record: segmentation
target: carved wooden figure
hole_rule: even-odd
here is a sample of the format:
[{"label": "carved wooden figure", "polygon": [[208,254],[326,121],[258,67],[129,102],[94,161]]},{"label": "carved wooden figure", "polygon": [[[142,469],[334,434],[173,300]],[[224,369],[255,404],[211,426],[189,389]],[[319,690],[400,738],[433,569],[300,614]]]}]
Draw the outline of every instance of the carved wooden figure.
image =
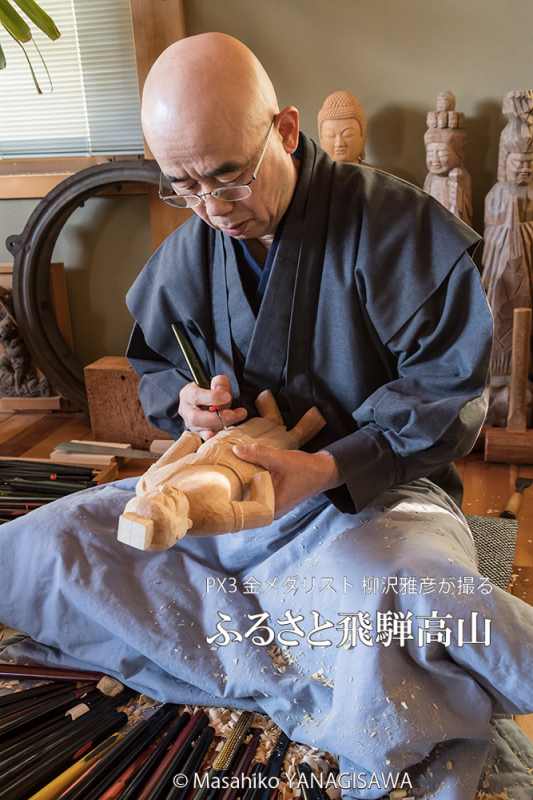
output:
[{"label": "carved wooden figure", "polygon": [[424,138],[426,149],[426,164],[428,172],[424,185],[424,190],[434,197],[453,213],[468,224],[472,222],[472,201],[471,178],[464,166],[464,153],[465,133],[463,129],[463,114],[455,110],[455,96],[450,92],[443,92],[437,96],[436,109],[427,114],[427,130]]},{"label": "carved wooden figure", "polygon": [[0,397],[47,397],[51,395],[51,388],[46,378],[39,375],[33,366],[29,352],[19,332],[18,326],[14,316],[12,292],[0,286],[0,343],[4,351],[0,356]]},{"label": "carved wooden figure", "polygon": [[[499,426],[505,425],[507,416],[512,350],[513,310],[519,307],[531,308],[533,303],[532,287],[533,271],[533,90],[513,90],[504,97],[503,111],[508,121],[500,136],[498,180],[486,197],[483,261],[483,281],[494,318],[494,338],[491,359],[491,396],[487,424]],[[528,390],[528,402],[531,412],[531,385]]]},{"label": "carved wooden figure", "polygon": [[358,99],[348,91],[337,91],[326,97],[317,117],[320,145],[334,161],[353,163],[359,163],[363,160],[367,131],[367,122],[365,112]]},{"label": "carved wooden figure", "polygon": [[187,533],[202,535],[230,533],[271,524],[274,518],[275,506],[274,486],[268,470],[244,461],[233,453],[232,446],[260,440],[262,444],[281,449],[297,449],[310,440],[323,428],[326,422],[316,407],[312,407],[291,430],[287,430],[276,402],[269,389],[258,394],[255,403],[260,415],[223,431],[204,442],[198,434],[187,431],[151,466],[137,484],[135,497],[128,502],[119,521],[118,540],[142,550],[168,549]]}]

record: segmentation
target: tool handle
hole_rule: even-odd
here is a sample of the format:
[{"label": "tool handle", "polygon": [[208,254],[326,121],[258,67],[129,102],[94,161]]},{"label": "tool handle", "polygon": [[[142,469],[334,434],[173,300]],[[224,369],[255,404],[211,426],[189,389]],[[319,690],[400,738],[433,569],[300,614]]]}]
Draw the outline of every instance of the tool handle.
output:
[{"label": "tool handle", "polygon": [[516,519],[521,507],[522,499],[522,493],[518,492],[514,492],[507,503],[504,510],[500,515],[501,518]]},{"label": "tool handle", "polygon": [[527,390],[530,350],[532,309],[528,308],[515,308],[513,314],[512,351],[511,381],[509,399],[509,406],[507,422],[507,428],[512,431],[525,431],[527,427]]},{"label": "tool handle", "polygon": [[210,389],[210,378],[206,373],[200,360],[181,323],[172,323],[171,328],[177,340],[184,358],[188,366],[195,383],[202,388],[206,389]]}]

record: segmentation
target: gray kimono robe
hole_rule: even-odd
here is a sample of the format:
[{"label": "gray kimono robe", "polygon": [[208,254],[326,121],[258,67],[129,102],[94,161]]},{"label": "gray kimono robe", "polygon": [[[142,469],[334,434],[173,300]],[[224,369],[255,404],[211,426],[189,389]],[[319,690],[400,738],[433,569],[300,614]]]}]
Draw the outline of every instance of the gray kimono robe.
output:
[{"label": "gray kimono robe", "polygon": [[387,488],[427,475],[461,503],[461,482],[449,462],[469,452],[483,423],[492,320],[478,272],[469,255],[481,238],[429,196],[412,185],[371,168],[334,163],[311,139],[301,136],[302,161],[296,191],[288,209],[257,319],[244,292],[231,239],[194,217],[168,238],[147,263],[127,295],[127,304],[136,322],[126,354],[141,376],[139,397],[151,423],[178,436],[184,426],[177,414],[179,390],[192,379],[171,330],[172,321],[183,322],[200,357],[212,375],[222,373],[230,376],[235,406],[242,405],[255,417],[254,396],[269,387],[277,398],[286,423],[291,426],[314,404],[327,420],[327,427],[304,448],[312,452],[325,448],[336,457],[345,484],[327,494],[340,511],[354,513]]}]

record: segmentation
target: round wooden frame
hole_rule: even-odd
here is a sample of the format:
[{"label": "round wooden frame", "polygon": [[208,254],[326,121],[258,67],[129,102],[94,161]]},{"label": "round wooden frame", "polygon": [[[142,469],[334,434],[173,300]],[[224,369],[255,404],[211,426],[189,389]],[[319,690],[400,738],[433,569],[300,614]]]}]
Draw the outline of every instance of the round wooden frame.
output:
[{"label": "round wooden frame", "polygon": [[87,405],[82,365],[64,340],[58,327],[50,298],[49,281],[51,258],[57,238],[70,215],[89,198],[108,188],[128,182],[142,182],[158,186],[160,170],[154,160],[139,160],[109,162],[82,170],[63,181],[44,197],[31,214],[21,234],[9,236],[6,241],[7,248],[14,255],[13,296],[15,315],[21,333],[36,365],[41,369],[55,389],[76,406],[85,409]]}]

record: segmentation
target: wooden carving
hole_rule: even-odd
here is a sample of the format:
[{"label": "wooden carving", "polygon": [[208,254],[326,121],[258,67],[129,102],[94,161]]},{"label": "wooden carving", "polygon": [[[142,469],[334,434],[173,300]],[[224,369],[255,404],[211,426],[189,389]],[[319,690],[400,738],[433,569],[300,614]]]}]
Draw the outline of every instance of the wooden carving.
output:
[{"label": "wooden carving", "polygon": [[[483,261],[483,281],[494,318],[494,339],[491,357],[491,396],[487,424],[501,426],[506,424],[511,369],[513,316],[514,309],[520,307],[531,308],[533,301],[532,288],[533,266],[533,90],[513,90],[504,97],[503,112],[508,120],[500,138],[498,180],[487,196],[485,203],[485,223]],[[528,389],[528,404],[531,411],[531,385]]]},{"label": "wooden carving", "polygon": [[240,459],[232,450],[234,445],[258,441],[269,446],[282,449],[297,449],[310,440],[325,426],[326,422],[316,407],[311,407],[292,429],[287,430],[274,397],[268,389],[258,395],[255,402],[259,416],[222,431],[204,443],[198,434],[187,431],[151,466],[137,484],[135,497],[128,502],[119,520],[118,540],[141,550],[168,549],[187,533],[202,535],[230,533],[271,524],[274,518],[275,506],[274,486],[268,470]]},{"label": "wooden carving", "polygon": [[20,335],[13,311],[11,291],[0,287],[0,344],[3,349],[3,353],[0,357],[0,396],[9,397],[38,397],[49,396],[51,392],[50,385],[45,377],[39,376],[32,364],[30,355],[23,340]]},{"label": "wooden carving", "polygon": [[465,132],[463,128],[463,114],[455,110],[455,96],[450,92],[443,92],[437,96],[436,109],[427,114],[427,130],[425,136],[427,175],[424,185],[424,190],[434,197],[453,213],[469,225],[472,220],[472,201],[471,178],[464,166],[464,154]]},{"label": "wooden carving", "polygon": [[337,91],[327,96],[317,116],[320,145],[334,161],[352,163],[360,163],[364,157],[364,149],[366,141],[367,127],[366,115],[358,99],[348,91]]}]

